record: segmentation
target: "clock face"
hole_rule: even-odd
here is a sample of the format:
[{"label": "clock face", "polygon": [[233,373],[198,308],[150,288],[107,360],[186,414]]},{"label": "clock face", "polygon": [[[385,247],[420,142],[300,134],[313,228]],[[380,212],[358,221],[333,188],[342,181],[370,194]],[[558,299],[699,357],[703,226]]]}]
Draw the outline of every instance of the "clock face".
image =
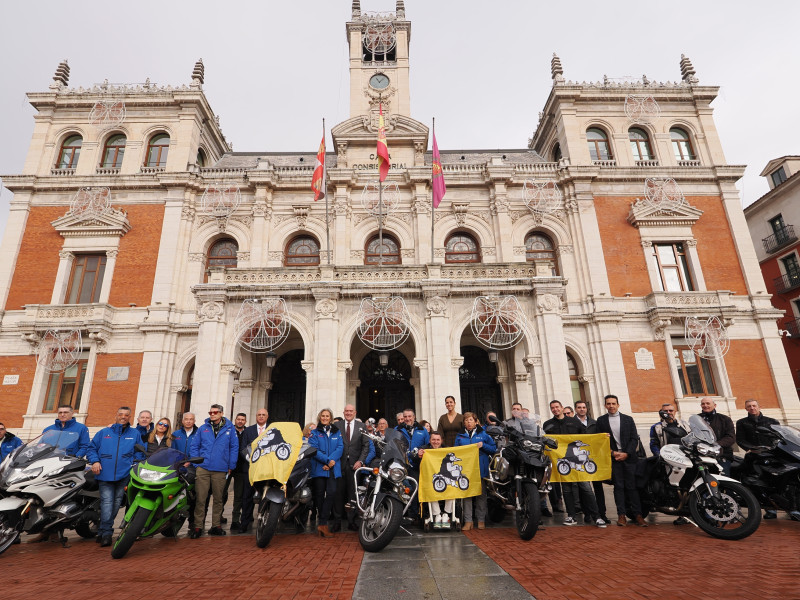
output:
[{"label": "clock face", "polygon": [[389,84],[389,79],[386,75],[381,73],[377,73],[371,77],[369,81],[369,85],[375,89],[380,90],[386,89]]}]

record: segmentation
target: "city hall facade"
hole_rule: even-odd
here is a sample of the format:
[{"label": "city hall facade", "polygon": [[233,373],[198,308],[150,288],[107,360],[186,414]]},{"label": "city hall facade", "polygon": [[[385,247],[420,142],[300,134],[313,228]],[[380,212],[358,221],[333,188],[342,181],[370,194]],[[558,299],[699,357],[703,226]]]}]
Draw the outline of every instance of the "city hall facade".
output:
[{"label": "city hall facade", "polygon": [[[91,428],[108,425],[120,404],[174,419],[186,409],[204,415],[212,402],[249,415],[266,405],[272,420],[314,421],[323,406],[340,415],[345,404],[356,403],[360,417],[393,415],[408,405],[433,422],[444,410],[443,397],[454,395],[459,409],[508,415],[514,401],[546,416],[549,401],[585,399],[595,417],[603,412],[603,395],[613,392],[642,428],[653,422],[662,403],[673,400],[684,414],[698,411],[700,396],[714,396],[720,411],[740,417],[746,398],[757,398],[767,415],[800,422],[800,406],[775,322],[782,314],[770,304],[735,186],[745,167],[726,163],[710,109],[719,88],[700,84],[689,59],[681,58],[679,82],[570,82],[555,55],[550,62],[553,86],[527,148],[491,151],[444,149],[440,157],[448,194],[432,211],[430,129],[411,112],[409,83],[411,24],[400,1],[392,14],[362,14],[357,0],[346,28],[350,52],[350,118],[331,127],[327,158],[326,201],[313,202],[314,152],[232,152],[203,90],[205,73],[199,61],[187,85],[69,88],[69,66],[61,64],[48,90],[27,95],[37,112],[23,173],[3,177],[3,185],[14,193],[0,255],[0,420],[25,439],[52,422],[58,403],[68,402]],[[253,352],[242,342],[237,320],[244,302],[267,303],[282,298],[289,331],[272,353]],[[359,335],[364,299],[403,298],[408,335],[399,346],[383,351],[368,347]],[[492,350],[473,331],[473,306],[477,297],[514,297],[522,332],[514,346]],[[385,185],[399,194],[379,233],[378,221],[362,204],[363,189],[377,181],[378,105],[382,104],[392,165]],[[706,359],[693,352],[684,324],[690,318],[717,317],[729,342],[726,352]],[[41,357],[47,331],[80,331],[81,351],[64,370],[53,370]],[[646,202],[646,180],[677,182],[665,202]],[[532,207],[525,194],[537,184],[560,190],[549,206]],[[207,203],[210,193],[223,198],[223,212]]]}]

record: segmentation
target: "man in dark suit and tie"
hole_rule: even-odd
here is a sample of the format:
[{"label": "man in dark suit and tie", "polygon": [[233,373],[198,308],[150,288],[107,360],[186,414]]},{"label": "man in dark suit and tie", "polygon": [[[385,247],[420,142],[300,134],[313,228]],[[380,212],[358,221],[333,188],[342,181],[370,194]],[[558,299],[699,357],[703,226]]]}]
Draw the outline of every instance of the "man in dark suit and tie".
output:
[{"label": "man in dark suit and tie", "polygon": [[[256,413],[256,423],[245,428],[239,448],[240,455],[249,456],[252,442],[256,440],[268,427],[267,423],[268,419],[268,412],[266,408],[260,408]],[[240,533],[246,533],[253,521],[254,504],[253,500],[254,496],[254,488],[250,485],[249,480],[245,481],[242,502],[242,509],[239,529]]]},{"label": "man in dark suit and tie", "polygon": [[614,497],[618,514],[617,525],[622,526],[626,525],[626,501],[634,517],[635,524],[641,527],[648,527],[642,516],[640,500],[635,482],[635,475],[638,458],[636,453],[639,441],[639,436],[633,418],[619,412],[619,401],[615,395],[610,394],[605,397],[605,406],[608,412],[597,419],[597,433],[606,433],[610,438],[610,444],[612,456],[612,480],[614,491]]},{"label": "man in dark suit and tie", "polygon": [[355,493],[354,470],[363,466],[369,451],[369,439],[361,433],[366,429],[361,421],[356,420],[356,410],[354,405],[348,403],[343,410],[344,420],[337,422],[336,426],[341,432],[344,446],[341,462],[342,477],[337,486],[335,508],[335,521],[331,531],[338,531],[340,527],[339,522],[347,515],[348,529],[356,530],[356,510],[345,511],[345,502],[355,502]]}]

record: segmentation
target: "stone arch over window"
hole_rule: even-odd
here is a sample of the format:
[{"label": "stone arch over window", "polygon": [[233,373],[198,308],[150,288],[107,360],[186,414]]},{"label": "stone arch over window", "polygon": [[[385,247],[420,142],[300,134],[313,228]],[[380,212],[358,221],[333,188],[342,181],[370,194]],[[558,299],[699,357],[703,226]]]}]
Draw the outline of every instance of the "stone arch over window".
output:
[{"label": "stone arch over window", "polygon": [[628,132],[632,154],[635,161],[641,161],[654,160],[655,156],[653,152],[649,134],[646,130],[640,127],[631,127]]},{"label": "stone arch over window", "polygon": [[525,238],[525,246],[526,260],[538,264],[547,264],[551,267],[553,276],[557,276],[560,274],[556,251],[556,246],[551,237],[540,231],[535,230],[528,233]]},{"label": "stone arch over window", "polygon": [[614,155],[611,146],[609,136],[605,130],[596,126],[587,129],[586,133],[586,137],[590,155],[592,161],[614,160]]},{"label": "stone arch over window", "polygon": [[463,231],[457,231],[448,235],[445,244],[445,263],[453,263],[457,264],[464,263],[473,263],[480,262],[481,258],[480,247],[475,236],[469,232]]},{"label": "stone arch over window", "polygon": [[381,250],[381,240],[379,235],[375,234],[369,238],[365,246],[364,265],[376,265],[380,264],[389,265],[396,265],[401,264],[401,260],[400,245],[395,237],[391,234],[384,232],[382,238],[382,253]]},{"label": "stone arch over window", "polygon": [[56,163],[55,168],[60,169],[75,169],[78,161],[83,141],[83,137],[76,133],[71,133],[65,137],[61,145]]},{"label": "stone arch over window", "polygon": [[154,168],[164,168],[166,165],[170,141],[170,135],[162,131],[151,136],[148,143],[145,158],[144,166]]},{"label": "stone arch over window", "polygon": [[294,237],[287,243],[284,254],[284,266],[315,266],[320,264],[320,245],[318,240],[314,237],[308,234],[301,234]]},{"label": "stone arch over window", "polygon": [[108,137],[104,144],[100,162],[100,168],[109,169],[117,169],[121,167],[127,140],[125,134],[119,132],[115,132]]}]

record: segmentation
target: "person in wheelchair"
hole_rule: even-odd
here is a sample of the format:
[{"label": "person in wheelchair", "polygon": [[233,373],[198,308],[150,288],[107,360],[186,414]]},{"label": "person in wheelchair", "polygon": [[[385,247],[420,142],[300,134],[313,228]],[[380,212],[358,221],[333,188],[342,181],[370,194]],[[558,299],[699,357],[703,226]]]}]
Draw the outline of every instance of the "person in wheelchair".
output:
[{"label": "person in wheelchair", "polygon": [[[455,511],[455,499],[444,500],[444,511],[440,505],[440,501],[431,502],[427,502],[428,515],[424,522],[426,531],[431,524],[434,529],[447,529],[451,527],[451,523],[457,522]],[[438,432],[432,432],[430,436],[430,442],[424,447],[419,449],[418,454],[421,459],[426,449],[438,449],[442,447],[443,439],[442,435]]]}]

